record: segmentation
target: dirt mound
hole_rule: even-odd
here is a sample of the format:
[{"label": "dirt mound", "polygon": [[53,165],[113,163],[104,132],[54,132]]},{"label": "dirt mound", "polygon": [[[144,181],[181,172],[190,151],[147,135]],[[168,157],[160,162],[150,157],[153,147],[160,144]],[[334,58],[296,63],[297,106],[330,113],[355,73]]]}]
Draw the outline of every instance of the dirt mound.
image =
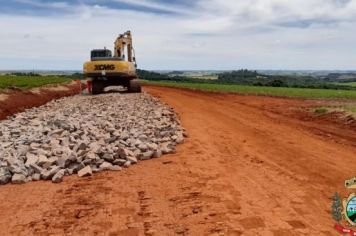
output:
[{"label": "dirt mound", "polygon": [[47,86],[41,88],[37,88],[29,90],[23,90],[14,88],[0,91],[0,119],[4,119],[8,116],[32,107],[40,106],[54,99],[57,99],[62,97],[71,96],[80,92],[78,85],[74,82],[68,84]]}]

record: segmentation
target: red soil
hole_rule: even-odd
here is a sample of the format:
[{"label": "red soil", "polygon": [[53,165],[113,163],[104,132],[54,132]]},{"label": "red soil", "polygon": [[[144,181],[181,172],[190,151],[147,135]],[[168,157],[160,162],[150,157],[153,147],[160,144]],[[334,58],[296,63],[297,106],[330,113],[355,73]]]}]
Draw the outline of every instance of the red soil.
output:
[{"label": "red soil", "polygon": [[179,146],[176,154],[144,162],[119,172],[110,172],[100,173],[88,178],[80,178],[76,176],[66,177],[62,183],[56,185],[49,182],[34,182],[23,185],[6,185],[0,187],[0,232],[5,235],[194,235],[337,235],[333,228],[334,222],[331,215],[331,196],[337,191],[344,197],[348,192],[344,187],[344,180],[356,175],[355,143],[356,129],[346,128],[340,123],[311,116],[304,111],[309,107],[321,105],[323,101],[207,93],[169,88],[157,87],[145,87],[145,90],[172,106],[179,113],[183,125],[189,133],[189,137],[184,144]]},{"label": "red soil", "polygon": [[73,83],[61,85],[55,85],[47,86],[40,88],[29,90],[11,89],[0,91],[0,95],[8,97],[5,99],[0,99],[0,120],[4,119],[8,116],[25,110],[32,107],[36,107],[44,104],[52,100],[67,96],[71,96],[79,93],[79,88],[77,83],[73,82]]}]

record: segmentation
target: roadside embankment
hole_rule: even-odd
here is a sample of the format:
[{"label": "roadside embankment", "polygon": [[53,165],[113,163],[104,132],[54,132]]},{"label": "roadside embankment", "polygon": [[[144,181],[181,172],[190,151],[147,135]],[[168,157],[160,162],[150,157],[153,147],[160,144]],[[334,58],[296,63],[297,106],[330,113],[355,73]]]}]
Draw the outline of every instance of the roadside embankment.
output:
[{"label": "roadside embankment", "polygon": [[70,96],[80,93],[81,90],[79,85],[75,81],[70,83],[54,85],[49,85],[41,87],[30,89],[20,89],[16,88],[6,89],[0,90],[0,120],[4,119],[8,116],[25,110],[32,107],[36,107],[44,104],[54,99]]}]

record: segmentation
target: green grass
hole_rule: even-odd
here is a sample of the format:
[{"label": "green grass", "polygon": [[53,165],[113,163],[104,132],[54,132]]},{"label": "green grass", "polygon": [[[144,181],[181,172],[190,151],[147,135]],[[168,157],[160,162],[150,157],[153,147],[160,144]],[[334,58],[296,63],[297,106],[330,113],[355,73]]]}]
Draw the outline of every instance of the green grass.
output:
[{"label": "green grass", "polygon": [[217,80],[218,78],[218,76],[209,75],[206,75],[202,76],[186,76],[186,77],[194,79],[198,79],[213,80]]},{"label": "green grass", "polygon": [[356,87],[356,82],[348,82],[344,83],[338,82],[332,82],[331,84],[337,85],[341,85],[348,86]]},{"label": "green grass", "polygon": [[318,107],[314,109],[314,113],[321,115],[321,114],[325,114],[329,112],[328,108],[324,107]]},{"label": "green grass", "polygon": [[[351,86],[356,87],[356,82],[341,83],[342,84]],[[340,84],[340,83],[339,84]]]},{"label": "green grass", "polygon": [[55,84],[67,82],[72,81],[68,78],[53,76],[11,76],[1,75],[0,78],[0,88],[7,88],[11,87],[24,88],[30,88],[39,87],[50,84]]},{"label": "green grass", "polygon": [[356,105],[346,105],[342,107],[344,108],[344,110],[349,112],[354,113],[356,114]]},{"label": "green grass", "polygon": [[356,91],[350,90],[342,90],[320,89],[295,88],[273,87],[254,86],[232,85],[221,84],[201,83],[176,82],[164,81],[160,81],[156,82],[152,81],[144,81],[144,83],[148,84],[173,87],[194,89],[206,91],[219,92],[237,93],[241,94],[262,95],[273,96],[290,97],[311,98],[315,98],[340,99],[338,98],[356,99]]},{"label": "green grass", "polygon": [[343,112],[347,114],[352,114],[350,115],[356,116],[356,105],[352,104],[346,104],[344,105],[339,105],[329,106],[325,107],[325,106],[320,107],[316,107],[312,109],[312,112],[318,115],[321,115],[333,112]]}]

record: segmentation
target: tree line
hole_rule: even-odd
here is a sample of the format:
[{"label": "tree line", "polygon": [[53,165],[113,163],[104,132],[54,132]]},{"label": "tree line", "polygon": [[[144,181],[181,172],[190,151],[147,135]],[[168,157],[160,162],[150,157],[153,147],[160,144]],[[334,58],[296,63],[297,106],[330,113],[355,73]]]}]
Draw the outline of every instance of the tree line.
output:
[{"label": "tree line", "polygon": [[233,71],[220,73],[217,80],[199,79],[191,78],[186,76],[182,76],[170,73],[161,73],[138,69],[137,72],[139,78],[144,80],[155,81],[168,81],[181,82],[204,83],[234,84],[242,85],[257,86],[283,87],[306,88],[332,89],[349,90],[356,90],[356,88],[348,85],[339,84],[331,83],[332,82],[336,82],[335,75],[333,75],[333,80],[329,77],[319,77],[296,75],[269,75],[261,74],[255,71],[244,69]]}]

